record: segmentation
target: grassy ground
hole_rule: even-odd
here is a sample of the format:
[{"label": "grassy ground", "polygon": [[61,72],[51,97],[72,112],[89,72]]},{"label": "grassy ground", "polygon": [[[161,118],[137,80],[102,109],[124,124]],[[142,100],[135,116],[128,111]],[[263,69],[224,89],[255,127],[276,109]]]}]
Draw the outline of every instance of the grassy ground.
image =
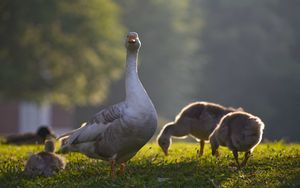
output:
[{"label": "grassy ground", "polygon": [[109,176],[109,165],[104,161],[90,159],[80,154],[71,153],[65,156],[68,161],[66,170],[52,177],[47,178],[41,177],[31,178],[25,177],[22,173],[26,161],[30,152],[37,152],[43,149],[43,146],[22,146],[0,145],[0,187],[106,187],[300,187],[300,144],[285,144],[281,142],[262,144],[258,146],[249,160],[248,166],[241,170],[237,170],[229,164],[233,162],[233,155],[225,148],[220,148],[221,157],[217,159],[211,156],[209,144],[206,144],[205,155],[199,158],[196,155],[198,148],[198,144],[186,143],[174,143],[171,147],[168,157],[164,157],[161,151],[155,143],[146,145],[128,164],[125,176],[116,178],[114,181]]}]

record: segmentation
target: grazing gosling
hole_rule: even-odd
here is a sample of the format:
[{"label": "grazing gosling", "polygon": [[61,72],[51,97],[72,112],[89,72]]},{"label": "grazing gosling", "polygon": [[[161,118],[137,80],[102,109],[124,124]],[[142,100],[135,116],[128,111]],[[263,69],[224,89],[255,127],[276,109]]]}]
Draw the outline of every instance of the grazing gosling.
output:
[{"label": "grazing gosling", "polygon": [[58,155],[57,156],[54,152],[55,148],[54,141],[48,139],[45,143],[45,150],[36,154],[31,155],[27,162],[26,166],[24,171],[25,175],[33,177],[34,176],[51,176],[55,174],[57,172],[64,169],[65,167],[65,162],[63,158]]},{"label": "grazing gosling", "polygon": [[[234,156],[238,168],[245,166],[250,155],[253,151],[256,146],[261,142],[263,133],[264,125],[260,118],[245,112],[232,112],[223,117],[220,121],[217,127],[211,135],[210,137],[210,141],[212,149],[212,154],[216,156],[219,145],[228,147],[232,152]],[[238,152],[245,152],[244,159],[240,165],[238,160]]]},{"label": "grazing gosling", "polygon": [[209,136],[215,128],[220,119],[226,114],[238,110],[244,110],[241,108],[236,109],[229,107],[225,107],[218,104],[206,102],[195,102],[191,103],[182,109],[181,111],[176,117],[175,121],[169,123],[164,126],[157,138],[158,143],[161,148],[166,155],[168,155],[168,150],[171,144],[171,137],[179,137],[184,138],[189,135],[193,136],[196,140],[200,139],[200,150],[199,154],[203,156],[205,140],[209,140]]}]

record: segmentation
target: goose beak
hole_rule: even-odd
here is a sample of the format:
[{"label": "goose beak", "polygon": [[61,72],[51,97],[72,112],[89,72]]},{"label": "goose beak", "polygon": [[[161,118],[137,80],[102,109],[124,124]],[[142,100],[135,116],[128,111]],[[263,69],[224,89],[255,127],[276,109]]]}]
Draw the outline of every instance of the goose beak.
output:
[{"label": "goose beak", "polygon": [[128,43],[135,43],[137,41],[137,37],[135,36],[129,36],[128,39]]}]

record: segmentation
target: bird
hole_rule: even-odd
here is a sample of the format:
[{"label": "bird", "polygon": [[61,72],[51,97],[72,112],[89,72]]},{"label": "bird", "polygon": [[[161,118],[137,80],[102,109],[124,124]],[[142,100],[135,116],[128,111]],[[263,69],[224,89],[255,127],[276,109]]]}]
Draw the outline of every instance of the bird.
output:
[{"label": "bird", "polygon": [[240,108],[225,107],[215,103],[206,102],[202,101],[196,101],[185,106],[176,117],[174,122],[170,122],[165,125],[161,130],[157,138],[158,145],[160,146],[165,155],[168,155],[168,150],[171,144],[171,137],[184,138],[189,135],[193,136],[196,140],[200,140],[200,149],[199,154],[201,157],[204,153],[204,148],[205,140],[208,140],[210,135],[217,125],[220,119],[226,114],[238,110],[242,111],[244,109]]},{"label": "bird", "polygon": [[110,172],[111,177],[116,177],[116,165],[120,163],[120,174],[124,176],[125,170],[126,162],[132,158],[150,139],[155,133],[157,126],[157,115],[156,110],[151,100],[143,86],[138,76],[137,63],[138,54],[141,44],[138,33],[134,32],[129,32],[125,41],[125,47],[127,51],[125,77],[125,90],[126,96],[124,101],[105,108],[97,113],[88,121],[79,128],[64,134],[59,137],[62,141],[61,150],[63,152],[80,152],[91,158],[101,159],[109,162],[111,167]]},{"label": "bird", "polygon": [[46,140],[45,145],[44,151],[38,153],[30,156],[27,162],[24,170],[24,174],[31,177],[38,176],[51,176],[58,172],[59,171],[64,169],[65,167],[65,159],[60,156],[54,153],[55,148],[55,144],[53,140]]},{"label": "bird", "polygon": [[[261,142],[264,128],[265,126],[262,120],[258,117],[246,112],[233,112],[224,116],[220,121],[216,128],[210,136],[210,140],[212,151],[212,155],[216,155],[219,146],[225,146],[229,148],[232,152],[234,156],[238,169],[245,166],[251,154],[256,146]],[[238,152],[245,152],[244,159],[240,165],[238,157]]]},{"label": "bird", "polygon": [[36,133],[30,133],[32,132],[17,134],[10,135],[6,137],[5,142],[7,144],[23,145],[30,144],[44,144],[46,139],[49,138],[55,138],[56,136],[52,131],[50,128],[45,125],[41,125],[37,130]]}]

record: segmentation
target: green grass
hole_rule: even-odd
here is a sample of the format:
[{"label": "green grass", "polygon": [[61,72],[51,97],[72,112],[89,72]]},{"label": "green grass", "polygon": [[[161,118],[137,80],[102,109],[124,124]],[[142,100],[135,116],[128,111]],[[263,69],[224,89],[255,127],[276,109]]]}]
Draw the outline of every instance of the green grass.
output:
[{"label": "green grass", "polygon": [[26,177],[22,174],[22,170],[30,152],[37,152],[43,149],[43,146],[22,146],[0,145],[0,187],[96,187],[300,187],[300,144],[287,144],[280,142],[260,144],[255,150],[249,161],[247,166],[241,170],[237,170],[229,165],[234,161],[231,153],[225,147],[220,150],[221,155],[218,159],[211,157],[210,146],[206,143],[205,155],[199,158],[196,155],[198,148],[198,144],[194,143],[177,143],[172,144],[169,152],[169,156],[165,157],[161,151],[155,143],[147,144],[132,160],[128,162],[127,169],[125,176],[119,177],[114,180],[109,177],[109,167],[108,163],[103,161],[90,159],[81,154],[73,153],[65,155],[68,162],[65,170],[52,177],[47,178],[43,177],[30,178]]}]

